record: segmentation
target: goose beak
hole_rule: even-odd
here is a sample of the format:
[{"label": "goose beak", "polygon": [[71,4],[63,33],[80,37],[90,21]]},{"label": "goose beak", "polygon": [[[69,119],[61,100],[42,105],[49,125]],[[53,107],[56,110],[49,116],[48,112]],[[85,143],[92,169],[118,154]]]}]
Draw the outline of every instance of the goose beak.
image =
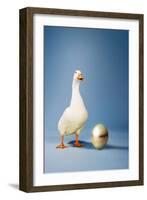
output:
[{"label": "goose beak", "polygon": [[84,78],[82,74],[79,74],[77,78],[79,80],[83,80]]}]

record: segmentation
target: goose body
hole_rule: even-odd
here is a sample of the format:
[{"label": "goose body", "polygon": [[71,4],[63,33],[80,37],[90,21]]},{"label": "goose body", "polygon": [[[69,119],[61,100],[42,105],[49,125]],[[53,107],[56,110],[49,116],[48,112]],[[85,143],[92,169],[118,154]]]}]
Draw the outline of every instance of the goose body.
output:
[{"label": "goose body", "polygon": [[88,115],[88,114],[84,105],[82,106],[78,106],[74,105],[76,106],[70,106],[67,108],[65,110],[59,121],[58,125],[58,129],[59,129],[61,135],[68,135],[73,134],[77,131],[83,128],[84,125],[87,119]]},{"label": "goose body", "polygon": [[72,89],[72,95],[71,99],[70,106],[66,108],[61,117],[58,123],[58,129],[60,133],[61,137],[61,144],[56,147],[61,147],[64,145],[63,140],[64,136],[74,134],[76,134],[76,138],[77,144],[79,147],[80,145],[77,139],[82,129],[88,118],[88,113],[86,109],[85,105],[80,93],[80,84],[82,79],[83,81],[83,76],[81,72],[78,69],[74,74],[73,78]]}]

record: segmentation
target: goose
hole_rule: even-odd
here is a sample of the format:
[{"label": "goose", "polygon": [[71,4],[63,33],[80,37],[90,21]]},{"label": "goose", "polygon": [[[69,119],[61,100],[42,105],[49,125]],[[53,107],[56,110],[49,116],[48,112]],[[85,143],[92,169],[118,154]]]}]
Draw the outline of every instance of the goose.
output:
[{"label": "goose", "polygon": [[69,147],[64,145],[64,136],[75,134],[75,141],[74,146],[76,147],[80,147],[84,146],[80,143],[79,142],[78,137],[79,139],[79,135],[86,122],[88,118],[88,113],[83,100],[80,93],[80,84],[84,77],[81,71],[80,70],[76,70],[73,76],[72,88],[72,92],[71,101],[69,107],[66,108],[63,113],[59,120],[58,124],[58,128],[60,135],[61,139],[61,143],[55,148],[59,148],[63,149],[67,147]]}]

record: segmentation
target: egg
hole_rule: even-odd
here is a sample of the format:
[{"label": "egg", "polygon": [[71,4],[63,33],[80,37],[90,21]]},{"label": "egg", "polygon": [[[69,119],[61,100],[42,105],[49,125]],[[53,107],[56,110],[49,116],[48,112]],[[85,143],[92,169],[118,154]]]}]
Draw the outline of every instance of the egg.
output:
[{"label": "egg", "polygon": [[107,144],[108,138],[108,131],[106,127],[102,124],[98,124],[93,128],[92,133],[91,141],[93,145],[96,149],[101,149]]}]

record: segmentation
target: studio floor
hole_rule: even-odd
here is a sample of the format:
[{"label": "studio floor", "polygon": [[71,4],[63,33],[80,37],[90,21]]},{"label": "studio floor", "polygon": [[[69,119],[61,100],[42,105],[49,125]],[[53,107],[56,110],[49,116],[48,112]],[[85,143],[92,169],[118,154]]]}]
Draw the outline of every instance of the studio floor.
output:
[{"label": "studio floor", "polygon": [[65,137],[65,144],[69,146],[68,148],[64,149],[57,149],[56,146],[59,142],[59,136],[56,132],[55,136],[48,137],[45,142],[45,146],[44,165],[45,173],[66,172],[84,171],[99,170],[127,169],[129,167],[128,158],[128,133],[124,131],[120,132],[116,131],[110,131],[109,133],[109,137],[107,145],[102,149],[98,150],[93,147],[91,143],[90,138],[86,137],[84,138],[83,134],[80,135],[80,142],[84,144],[84,147],[76,148],[78,147],[73,147],[72,143],[73,143],[75,138],[74,135]]}]

